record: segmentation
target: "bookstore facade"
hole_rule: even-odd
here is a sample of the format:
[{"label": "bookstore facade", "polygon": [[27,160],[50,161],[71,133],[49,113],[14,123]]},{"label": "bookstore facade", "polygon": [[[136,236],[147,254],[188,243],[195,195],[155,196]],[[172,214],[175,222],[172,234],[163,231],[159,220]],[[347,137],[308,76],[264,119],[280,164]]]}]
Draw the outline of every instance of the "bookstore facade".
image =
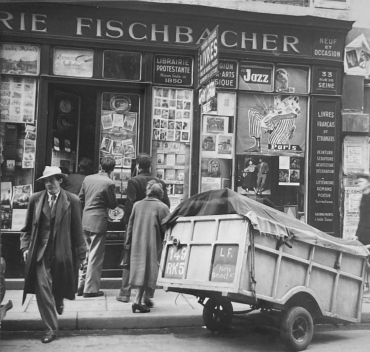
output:
[{"label": "bookstore facade", "polygon": [[[44,187],[36,181],[46,165],[55,165],[76,173],[79,160],[85,157],[92,159],[97,173],[100,157],[111,154],[116,160],[116,168],[112,174],[119,204],[124,205],[128,179],[135,174],[136,153],[145,152],[152,155],[152,173],[166,182],[172,209],[183,200],[197,193],[213,189],[228,188],[261,202],[273,203],[278,208],[328,233],[339,236],[338,189],[341,151],[340,120],[344,39],[351,26],[350,22],[307,17],[277,16],[215,9],[210,17],[206,8],[187,6],[148,5],[145,10],[128,2],[126,10],[67,5],[22,5],[22,10],[10,4],[3,6],[0,12],[0,30],[3,34],[0,50],[1,81],[0,94],[2,155],[1,164],[1,218],[3,254],[7,263],[7,277],[18,278],[23,276],[22,259],[19,249],[19,237],[30,195]],[[218,50],[219,58],[215,89],[198,89],[198,47],[216,26],[219,26]],[[122,209],[110,213],[110,229],[107,240],[103,277],[120,277],[119,261],[123,240]]]}]

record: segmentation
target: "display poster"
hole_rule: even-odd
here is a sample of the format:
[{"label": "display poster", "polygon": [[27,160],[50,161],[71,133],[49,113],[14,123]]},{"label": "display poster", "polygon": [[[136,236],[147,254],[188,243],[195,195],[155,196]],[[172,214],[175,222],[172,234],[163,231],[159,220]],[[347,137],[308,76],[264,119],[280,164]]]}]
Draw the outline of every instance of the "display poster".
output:
[{"label": "display poster", "polygon": [[218,93],[217,94],[217,113],[220,115],[235,116],[235,108],[236,102],[235,93],[230,93],[220,92]]},{"label": "display poster", "polygon": [[24,75],[38,75],[40,66],[40,47],[36,45],[17,44],[11,43],[4,43],[0,45],[0,62],[1,74]]},{"label": "display poster", "polygon": [[340,99],[328,98],[314,98],[311,125],[311,174],[309,189],[309,223],[324,232],[330,233],[334,233],[337,225],[334,221],[338,215],[338,205],[336,196],[337,192],[338,183],[339,164],[337,152],[337,140],[339,137],[339,130],[338,126],[335,122],[339,120],[340,116]]},{"label": "display poster", "polygon": [[344,191],[344,205],[343,228],[343,238],[349,240],[355,238],[359,220],[360,213],[359,209],[362,196],[362,191],[357,187],[351,186],[353,187],[345,187]]},{"label": "display poster", "polygon": [[36,79],[32,78],[13,77],[9,76],[4,76],[1,78],[0,89],[0,110],[1,122],[22,123],[29,123],[33,124],[35,120],[36,92]]},{"label": "display poster", "polygon": [[368,42],[363,32],[357,37],[353,41],[346,45],[345,49],[344,66],[345,73],[348,75],[353,75],[362,76],[366,78],[370,78],[370,47]]},{"label": "display poster", "polygon": [[278,182],[279,186],[299,186],[301,182],[300,183],[301,177],[301,159],[297,157],[279,156],[279,180]]},{"label": "display poster", "polygon": [[237,61],[229,60],[219,60],[219,69],[218,67],[219,72],[218,73],[215,77],[215,81],[216,87],[221,88],[229,88],[236,89],[237,87],[237,71],[238,65]]},{"label": "display poster", "polygon": [[275,70],[275,91],[281,93],[294,94],[307,94],[309,91],[309,76],[310,68],[307,66],[294,66],[280,65],[276,65]]},{"label": "display poster", "polygon": [[232,163],[232,159],[220,158],[213,158],[201,157],[201,192],[209,190],[221,189],[222,188],[231,187],[230,181],[231,179]]},{"label": "display poster", "polygon": [[312,88],[312,92],[318,94],[326,94],[339,95],[341,94],[341,90],[342,74],[340,68],[330,67],[314,66],[313,69]]},{"label": "display poster", "polygon": [[352,174],[369,174],[369,165],[370,161],[369,150],[369,146],[370,138],[365,136],[345,136],[343,143],[343,172],[345,175]]},{"label": "display poster", "polygon": [[103,77],[106,78],[118,80],[122,80],[139,81],[141,78],[141,69],[142,57],[141,53],[128,52],[118,51],[114,51],[106,50],[103,55],[104,59],[103,64]]},{"label": "display poster", "polygon": [[245,154],[241,155],[238,155],[238,163],[237,167],[238,177],[238,193],[245,195],[255,195],[262,196],[271,194],[271,182],[273,170],[272,163],[272,157],[264,156],[262,155],[260,156],[252,154]]},{"label": "display poster", "polygon": [[94,51],[92,50],[73,49],[61,48],[54,48],[53,65],[53,74],[60,76],[83,77],[89,78],[93,77],[93,67]]},{"label": "display poster", "polygon": [[304,154],[305,148],[307,116],[307,97],[288,95],[270,95],[241,93],[238,104],[238,114],[237,129],[236,154],[250,152],[265,154],[273,151],[277,154],[285,155],[287,154],[301,156]]},{"label": "display poster", "polygon": [[193,58],[189,56],[156,55],[155,54],[154,63],[154,83],[159,84],[171,85],[176,86],[191,86],[193,82],[192,83],[193,73]]}]

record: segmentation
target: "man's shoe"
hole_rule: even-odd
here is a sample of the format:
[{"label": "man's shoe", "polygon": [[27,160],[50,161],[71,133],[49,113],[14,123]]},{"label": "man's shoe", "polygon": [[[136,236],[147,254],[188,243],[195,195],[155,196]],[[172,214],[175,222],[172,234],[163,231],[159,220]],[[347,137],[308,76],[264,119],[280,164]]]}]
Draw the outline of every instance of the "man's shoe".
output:
[{"label": "man's shoe", "polygon": [[84,286],[80,286],[78,287],[77,296],[83,296]]},{"label": "man's shoe", "polygon": [[91,293],[83,293],[83,297],[85,298],[98,297],[104,296],[104,292],[102,291],[97,291],[99,292]]},{"label": "man's shoe", "polygon": [[130,298],[129,297],[121,296],[116,296],[116,300],[122,302],[126,303],[130,302]]},{"label": "man's shoe", "polygon": [[49,343],[53,341],[54,339],[55,341],[56,335],[52,334],[54,335],[46,335],[41,338],[41,342],[44,343]]},{"label": "man's shoe", "polygon": [[147,306],[149,308],[153,308],[154,306],[154,304],[152,300],[148,298],[144,299],[144,301],[145,306]]}]

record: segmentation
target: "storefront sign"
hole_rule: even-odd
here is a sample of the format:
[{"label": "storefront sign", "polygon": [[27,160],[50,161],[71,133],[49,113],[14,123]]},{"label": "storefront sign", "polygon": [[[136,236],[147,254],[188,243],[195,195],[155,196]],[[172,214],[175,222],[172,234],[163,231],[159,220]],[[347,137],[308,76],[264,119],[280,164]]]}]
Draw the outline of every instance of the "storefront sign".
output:
[{"label": "storefront sign", "polygon": [[154,66],[154,83],[159,84],[171,85],[176,86],[192,86],[193,68],[193,59],[188,56],[155,55]]},{"label": "storefront sign", "polygon": [[339,141],[339,128],[337,123],[340,118],[340,100],[331,98],[313,98],[313,109],[311,123],[311,178],[309,188],[309,224],[325,232],[333,234],[335,232],[338,213],[338,205],[336,197],[337,193],[337,186],[339,170],[338,169],[339,163],[336,148]]},{"label": "storefront sign", "polygon": [[273,64],[262,64],[250,62],[241,62],[239,69],[239,88],[245,90],[269,91],[273,91],[272,73],[273,74]]},{"label": "storefront sign", "polygon": [[205,41],[203,41],[198,51],[198,85],[199,87],[205,84],[218,73],[218,60],[219,54],[218,45],[218,25],[210,34]]},{"label": "storefront sign", "polygon": [[32,45],[16,44],[5,43],[0,45],[0,60],[1,74],[7,74],[34,75],[38,75],[39,71],[40,61],[40,50],[39,46]]},{"label": "storefront sign", "polygon": [[339,68],[330,67],[314,66],[313,71],[313,77],[312,81],[313,83],[312,92],[316,94],[322,94],[341,95],[341,86],[342,76]]},{"label": "storefront sign", "polygon": [[79,50],[72,49],[57,48],[54,49],[53,66],[53,73],[56,75],[65,76],[80,77],[84,77],[91,78],[93,75],[93,62],[94,52],[91,50]]},{"label": "storefront sign", "polygon": [[227,60],[220,60],[219,63],[219,73],[217,74],[215,79],[216,87],[223,88],[233,88],[233,89],[237,88],[237,61]]},{"label": "storefront sign", "polygon": [[334,61],[343,61],[344,36],[340,33],[326,32],[320,32],[316,33],[314,43],[314,58],[324,59]]},{"label": "storefront sign", "polygon": [[[246,26],[247,21],[224,24],[209,18],[206,23],[188,16],[169,14],[162,14],[160,20],[155,13],[143,12],[131,10],[119,11],[115,9],[98,9],[74,8],[71,14],[71,8],[56,4],[51,7],[24,4],[21,9],[10,4],[4,4],[0,13],[0,31],[5,34],[9,33],[27,35],[38,37],[46,36],[48,37],[91,39],[98,42],[105,41],[121,43],[129,42],[144,45],[155,45],[159,44],[191,47],[195,48],[209,38],[212,29],[220,24],[219,37],[219,48],[242,52],[265,53],[265,54],[295,57],[313,57],[313,51],[314,31],[305,29],[282,28],[251,24]],[[322,37],[318,36],[315,46],[315,57],[333,60],[342,60],[341,49],[336,44],[340,42],[344,43],[345,32],[329,33]],[[332,40],[338,40],[334,45]]]}]

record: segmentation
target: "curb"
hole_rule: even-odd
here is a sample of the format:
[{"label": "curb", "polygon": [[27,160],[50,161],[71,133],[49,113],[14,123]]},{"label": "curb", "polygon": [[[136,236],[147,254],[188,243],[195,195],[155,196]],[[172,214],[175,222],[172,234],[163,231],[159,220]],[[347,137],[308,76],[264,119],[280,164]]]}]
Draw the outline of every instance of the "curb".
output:
[{"label": "curb", "polygon": [[[69,314],[58,321],[60,330],[99,330],[122,329],[152,329],[176,327],[189,327],[204,326],[202,315],[169,315],[165,316],[161,315],[146,315],[145,317],[125,316],[111,316],[90,317],[86,316],[78,317],[78,314]],[[2,331],[37,331],[44,330],[45,326],[41,319],[42,318],[33,318],[19,319],[5,319],[2,323]]]}]

